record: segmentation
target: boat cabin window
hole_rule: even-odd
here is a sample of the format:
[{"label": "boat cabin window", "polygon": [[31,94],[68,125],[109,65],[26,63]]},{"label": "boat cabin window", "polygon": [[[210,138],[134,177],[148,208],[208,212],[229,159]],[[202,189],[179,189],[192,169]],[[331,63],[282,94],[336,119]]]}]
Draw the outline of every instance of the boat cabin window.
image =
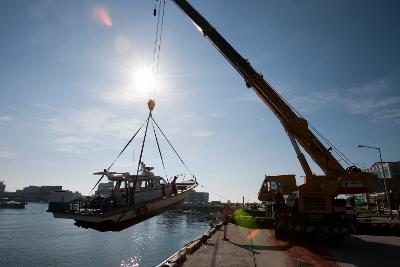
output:
[{"label": "boat cabin window", "polygon": [[281,187],[281,182],[279,181],[269,181],[268,184],[268,190],[276,190],[281,188],[282,186]]},{"label": "boat cabin window", "polygon": [[128,184],[126,181],[116,181],[114,188],[114,190],[118,190],[122,189],[120,190],[127,188]]},{"label": "boat cabin window", "polygon": [[144,180],[141,180],[140,183],[140,188],[143,189],[150,189],[155,187],[156,186],[155,182],[157,182],[152,179],[148,179]]},{"label": "boat cabin window", "polygon": [[153,180],[149,180],[148,183],[147,187],[149,188],[153,188],[154,187],[154,183]]}]

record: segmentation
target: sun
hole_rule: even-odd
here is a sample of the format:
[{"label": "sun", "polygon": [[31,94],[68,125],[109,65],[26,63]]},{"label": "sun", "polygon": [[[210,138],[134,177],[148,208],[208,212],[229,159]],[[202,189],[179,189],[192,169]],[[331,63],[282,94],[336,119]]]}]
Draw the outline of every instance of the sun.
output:
[{"label": "sun", "polygon": [[135,86],[138,90],[146,92],[150,94],[152,89],[154,89],[155,81],[155,75],[151,68],[141,67],[139,67],[134,73],[134,82]]},{"label": "sun", "polygon": [[[137,63],[129,64],[125,65],[123,69],[126,83],[122,92],[118,93],[120,99],[122,97],[122,101],[141,102],[146,100],[153,99],[160,97],[162,93],[160,89],[161,83],[159,78],[156,82],[156,77],[154,69],[150,65],[140,61],[135,62]],[[163,81],[162,84],[166,84]],[[160,75],[157,77],[160,78]]]}]

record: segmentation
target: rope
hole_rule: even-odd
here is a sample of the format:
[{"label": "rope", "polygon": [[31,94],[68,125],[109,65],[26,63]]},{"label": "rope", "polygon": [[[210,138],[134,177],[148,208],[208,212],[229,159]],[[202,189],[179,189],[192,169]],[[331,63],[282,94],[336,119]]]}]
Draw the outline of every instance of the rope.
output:
[{"label": "rope", "polygon": [[[109,171],[110,169],[121,155],[133,140],[142,128],[148,119],[147,117],[147,119],[140,127],[135,133],[129,141],[118,155],[111,164],[106,170]],[[93,191],[103,178],[105,175],[103,174],[99,179],[95,185],[88,194],[89,196],[92,191]]]},{"label": "rope", "polygon": [[151,117],[152,121],[153,121],[166,140],[171,147],[182,163],[188,172],[193,176],[194,176],[192,172],[189,169],[180,156],[169,140],[159,126],[152,116]]},{"label": "rope", "polygon": [[[147,121],[146,124],[145,132],[142,144],[141,151],[138,163],[137,171],[136,175],[138,175],[140,165],[143,153],[143,151],[144,147],[147,134],[147,132],[150,116],[151,118],[151,112],[150,112],[148,117],[146,121]],[[135,184],[136,186],[136,182],[135,180]]]},{"label": "rope", "polygon": [[150,122],[152,122],[152,126],[153,130],[157,145],[159,153],[162,163],[166,176],[165,175],[166,179],[168,177],[164,162],[160,147],[157,136],[155,129],[153,120]]}]

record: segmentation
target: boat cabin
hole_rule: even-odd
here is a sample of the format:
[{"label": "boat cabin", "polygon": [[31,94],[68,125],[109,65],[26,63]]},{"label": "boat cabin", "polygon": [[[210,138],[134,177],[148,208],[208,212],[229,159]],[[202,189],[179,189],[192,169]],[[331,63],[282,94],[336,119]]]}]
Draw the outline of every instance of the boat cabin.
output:
[{"label": "boat cabin", "polygon": [[100,175],[105,175],[109,180],[114,182],[114,187],[110,197],[116,202],[117,206],[129,206],[146,202],[156,199],[160,199],[172,195],[173,191],[170,184],[165,181],[162,177],[154,175],[151,171],[154,167],[148,167],[142,162],[140,173],[137,175],[130,174],[129,172],[122,173],[103,171],[105,172],[94,173]]}]

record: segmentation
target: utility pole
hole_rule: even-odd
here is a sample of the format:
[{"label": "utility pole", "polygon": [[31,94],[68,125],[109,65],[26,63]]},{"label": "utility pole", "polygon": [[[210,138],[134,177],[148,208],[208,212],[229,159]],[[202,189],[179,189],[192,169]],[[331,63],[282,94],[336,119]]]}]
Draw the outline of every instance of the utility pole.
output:
[{"label": "utility pole", "polygon": [[382,177],[384,184],[385,192],[387,203],[389,210],[390,218],[393,219],[392,212],[389,195],[387,186],[386,181],[386,176],[384,170],[382,158],[381,153],[381,148],[377,147],[374,147],[362,145],[358,145],[359,148],[368,148],[378,150],[380,159],[382,173]]}]

